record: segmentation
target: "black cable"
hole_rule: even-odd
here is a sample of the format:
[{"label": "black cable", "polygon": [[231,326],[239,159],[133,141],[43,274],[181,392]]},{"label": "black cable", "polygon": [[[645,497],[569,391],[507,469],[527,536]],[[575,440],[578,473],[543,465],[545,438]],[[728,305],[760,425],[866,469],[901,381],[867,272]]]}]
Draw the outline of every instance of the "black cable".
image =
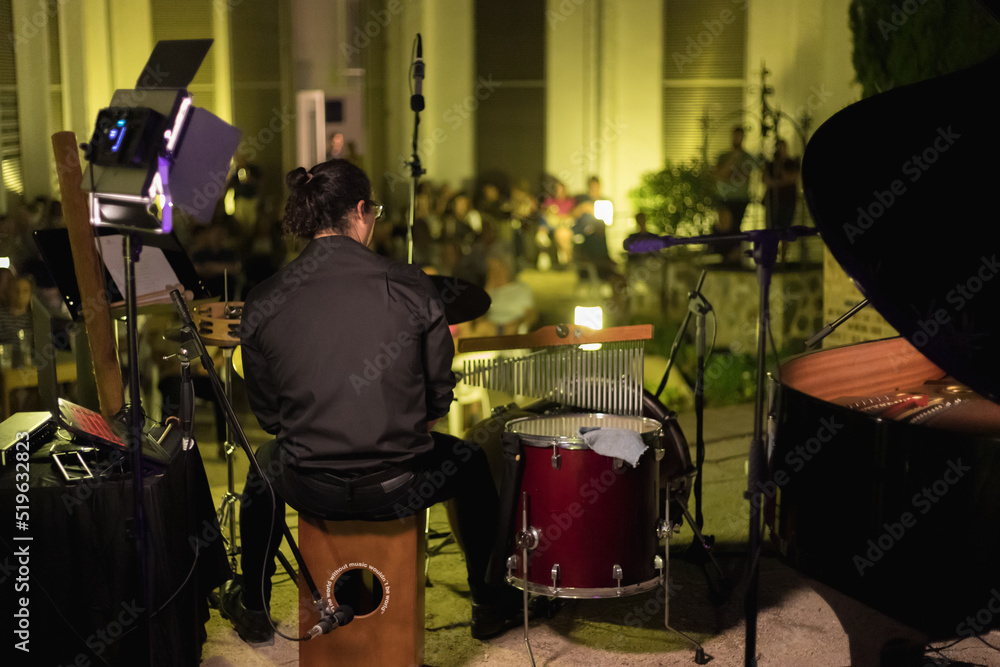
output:
[{"label": "black cable", "polygon": [[408,80],[409,92],[411,96],[414,94],[414,90],[413,85],[414,77],[413,75],[416,64],[417,38],[415,38],[412,44],[411,51],[411,61],[408,70],[408,74],[407,76]]},{"label": "black cable", "polygon": [[712,342],[708,352],[705,358],[705,364],[707,367],[716,346],[718,330],[718,324],[716,311],[712,308],[713,335]]},{"label": "black cable", "polygon": [[995,651],[1000,652],[1000,647],[995,646],[984,639],[978,634],[975,638],[990,648]]},{"label": "black cable", "polygon": [[774,372],[776,381],[781,385],[781,362],[775,340],[773,334],[773,329],[770,320],[770,312],[768,312],[768,322],[766,323],[766,327],[775,362]]}]

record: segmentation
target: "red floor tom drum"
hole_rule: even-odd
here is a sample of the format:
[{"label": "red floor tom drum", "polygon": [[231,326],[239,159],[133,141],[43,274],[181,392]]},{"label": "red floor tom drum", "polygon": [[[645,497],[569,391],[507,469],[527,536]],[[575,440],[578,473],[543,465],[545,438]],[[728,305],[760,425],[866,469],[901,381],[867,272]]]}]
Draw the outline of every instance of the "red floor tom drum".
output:
[{"label": "red floor tom drum", "polygon": [[[661,583],[662,561],[658,556],[657,462],[662,455],[662,423],[648,418],[593,414],[559,414],[517,419],[506,424],[507,431],[519,437],[525,462],[515,532],[530,544],[526,575],[523,560],[523,549],[519,546],[508,561],[508,582],[519,589],[526,587],[534,594],[565,598],[600,598],[625,596],[651,590]],[[580,435],[581,428],[626,428],[639,434],[647,447],[635,468],[623,460],[594,452]],[[526,505],[527,529],[523,528]]]}]

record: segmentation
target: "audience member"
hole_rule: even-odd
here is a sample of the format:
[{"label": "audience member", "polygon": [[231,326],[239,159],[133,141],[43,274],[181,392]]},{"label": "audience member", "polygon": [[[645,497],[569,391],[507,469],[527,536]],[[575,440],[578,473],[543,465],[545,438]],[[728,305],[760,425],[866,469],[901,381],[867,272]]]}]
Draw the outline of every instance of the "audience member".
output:
[{"label": "audience member", "polygon": [[457,328],[458,337],[509,335],[529,331],[537,320],[537,313],[534,306],[534,295],[529,286],[517,280],[514,259],[506,248],[495,248],[488,256],[485,283],[485,289],[491,298],[490,309],[485,315],[471,322],[460,324]]},{"label": "audience member", "polygon": [[20,365],[28,362],[28,356],[33,346],[33,338],[32,317],[30,308],[33,286],[31,278],[26,276],[16,276],[9,269],[3,268],[0,272],[0,345],[9,346],[8,351],[12,355],[13,365]]},{"label": "audience member", "polygon": [[[734,235],[740,231],[744,216],[750,200],[750,178],[757,165],[753,156],[743,149],[744,129],[738,125],[732,129],[730,149],[718,156],[715,172],[718,219],[715,232]],[[739,245],[738,241],[716,247],[727,261],[738,261]]]}]

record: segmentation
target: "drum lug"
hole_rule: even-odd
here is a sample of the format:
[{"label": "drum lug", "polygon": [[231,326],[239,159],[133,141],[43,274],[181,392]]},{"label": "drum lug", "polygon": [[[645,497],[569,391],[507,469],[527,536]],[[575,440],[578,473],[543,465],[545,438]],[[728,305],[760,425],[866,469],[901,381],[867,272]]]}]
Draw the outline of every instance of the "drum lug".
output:
[{"label": "drum lug", "polygon": [[554,445],[552,454],[551,459],[551,464],[553,469],[560,469],[561,465],[561,459],[562,457],[558,446]]},{"label": "drum lug", "polygon": [[612,466],[613,470],[620,470],[624,468],[625,462],[622,458],[613,458]]},{"label": "drum lug", "polygon": [[615,564],[613,567],[612,577],[617,583],[618,594],[621,595],[621,582],[623,578],[623,572],[621,567],[619,564]]},{"label": "drum lug", "polygon": [[508,579],[513,579],[517,570],[518,560],[516,555],[510,555],[507,560],[506,563],[508,571]]},{"label": "drum lug", "polygon": [[660,520],[657,526],[656,533],[658,539],[672,538],[674,533],[674,524],[666,520]]},{"label": "drum lug", "polygon": [[552,567],[550,572],[552,580],[552,584],[553,589],[559,589],[558,582],[561,572],[560,564],[556,563]]},{"label": "drum lug", "polygon": [[493,417],[502,417],[506,412],[511,411],[518,408],[517,403],[509,403],[502,406],[495,407],[491,412]]},{"label": "drum lug", "polygon": [[658,447],[654,449],[655,462],[659,462],[664,458],[665,454],[665,449],[661,447]]},{"label": "drum lug", "polygon": [[520,531],[516,536],[515,542],[518,549],[524,549],[533,550],[538,547],[540,542],[541,532],[537,527],[530,527],[526,530]]},{"label": "drum lug", "polygon": [[661,581],[663,580],[664,562],[663,558],[659,554],[654,557],[654,569],[660,572],[658,576]]}]

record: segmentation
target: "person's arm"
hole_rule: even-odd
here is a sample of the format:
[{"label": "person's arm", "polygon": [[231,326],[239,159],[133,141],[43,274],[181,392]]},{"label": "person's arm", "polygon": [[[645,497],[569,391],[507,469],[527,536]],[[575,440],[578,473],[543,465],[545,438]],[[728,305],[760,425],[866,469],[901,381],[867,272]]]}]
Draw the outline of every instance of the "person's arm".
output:
[{"label": "person's arm", "polygon": [[[241,350],[246,390],[249,404],[262,429],[273,436],[280,432],[280,416],[277,401],[277,387],[270,375],[265,358],[254,338],[254,333],[246,330],[241,330]],[[249,321],[244,317],[244,322]]]},{"label": "person's arm", "polygon": [[454,357],[454,342],[443,308],[441,297],[428,276],[415,267],[407,265],[395,265],[388,274],[391,298],[404,304],[410,313],[409,324],[414,342],[420,346],[420,360],[422,368],[428,429],[438,419],[446,415],[451,407],[455,378],[451,369]]},{"label": "person's arm", "polygon": [[[441,305],[437,299],[433,299],[429,305],[428,312],[430,317],[424,337],[423,355],[428,423],[434,422],[447,414],[451,408],[455,379],[452,369],[454,354],[454,342]],[[427,283],[432,291],[433,286],[428,279]]]},{"label": "person's arm", "polygon": [[717,161],[715,171],[716,180],[721,181],[728,181],[732,173],[734,164],[739,155],[739,152],[730,151],[720,155]]}]

